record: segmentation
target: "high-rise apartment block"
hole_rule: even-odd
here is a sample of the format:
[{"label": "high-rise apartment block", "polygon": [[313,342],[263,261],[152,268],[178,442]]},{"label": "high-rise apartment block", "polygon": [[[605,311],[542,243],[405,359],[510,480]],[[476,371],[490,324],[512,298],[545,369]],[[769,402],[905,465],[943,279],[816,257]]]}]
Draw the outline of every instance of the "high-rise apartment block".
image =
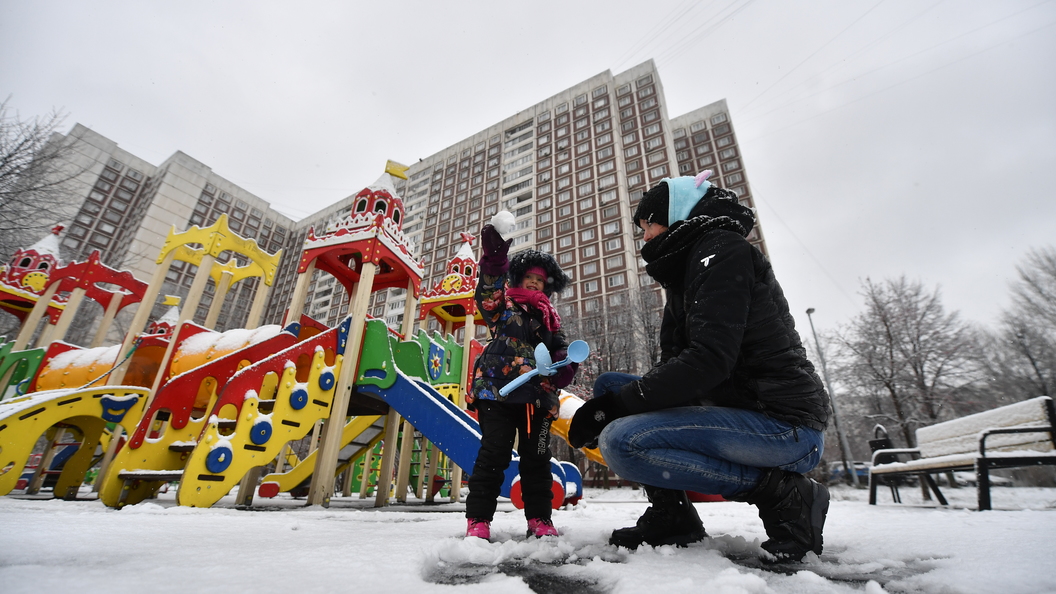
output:
[{"label": "high-rise apartment block", "polygon": [[[556,301],[559,313],[585,335],[601,338],[637,325],[633,313],[645,306],[655,318],[660,290],[646,274],[638,253],[642,235],[629,219],[643,192],[663,179],[713,169],[712,183],[735,190],[746,205],[755,206],[725,100],[670,118],[659,76],[651,60],[621,73],[602,72],[412,165],[397,186],[408,212],[402,228],[417,248],[426,268],[422,286],[431,287],[442,278],[447,262],[463,246],[462,232],[476,233],[499,210],[508,210],[517,217],[512,250],[532,248],[551,253],[575,281]],[[349,212],[351,196],[299,222],[274,211],[268,203],[215,174],[206,166],[179,152],[155,167],[79,125],[67,136],[79,139],[85,195],[62,242],[68,258],[82,258],[95,248],[102,250],[105,263],[130,269],[140,278],[149,279],[169,226],[208,225],[227,212],[233,229],[270,252],[286,250],[264,318],[269,323],[279,322],[291,296],[301,244],[310,226],[320,231]],[[312,285],[304,312],[331,325],[347,313],[348,299],[340,285],[323,275]],[[401,290],[375,293],[368,313],[398,327],[402,319],[404,297]],[[254,282],[233,292],[218,328],[238,327],[252,301]],[[168,292],[178,294],[190,285],[192,265],[170,272]],[[766,252],[759,227],[748,238]],[[211,301],[205,298],[195,319],[203,319]],[[635,368],[631,355],[622,367]]]}]

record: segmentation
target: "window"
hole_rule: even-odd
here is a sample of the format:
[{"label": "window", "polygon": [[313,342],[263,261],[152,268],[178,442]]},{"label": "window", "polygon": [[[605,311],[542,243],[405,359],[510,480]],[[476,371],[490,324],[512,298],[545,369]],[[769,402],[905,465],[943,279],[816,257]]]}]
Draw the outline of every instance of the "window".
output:
[{"label": "window", "polygon": [[565,248],[571,246],[573,242],[573,236],[569,235],[569,236],[560,237],[558,240],[558,248]]},{"label": "window", "polygon": [[617,255],[606,258],[605,263],[607,269],[621,268],[624,264],[624,260],[623,255]]},{"label": "window", "polygon": [[592,225],[594,222],[594,213],[588,213],[580,216],[580,226],[584,227]]},{"label": "window", "polygon": [[586,229],[580,232],[580,237],[581,241],[589,241],[595,238],[595,229]]},{"label": "window", "polygon": [[602,204],[610,202],[617,199],[618,195],[616,190],[609,190],[600,194],[600,200]]},{"label": "window", "polygon": [[657,178],[662,177],[667,175],[668,171],[667,167],[668,166],[665,165],[654,168],[649,171],[651,178]]},{"label": "window", "polygon": [[714,126],[721,123],[726,121],[728,119],[724,113],[721,113],[716,115],[711,118],[711,124]]},{"label": "window", "polygon": [[582,275],[584,276],[596,274],[598,270],[597,264],[596,262],[593,262],[582,265]]},{"label": "window", "polygon": [[537,218],[537,224],[541,225],[550,222],[551,220],[552,213],[548,212],[537,215],[536,220]]},{"label": "window", "polygon": [[574,252],[566,252],[559,254],[558,259],[560,265],[566,265],[572,263],[574,259]]},{"label": "window", "polygon": [[720,151],[719,155],[721,159],[728,159],[736,156],[737,152],[735,148],[723,149],[725,150]]},{"label": "window", "polygon": [[603,227],[603,233],[606,235],[617,233],[620,231],[620,224],[617,220],[612,222],[606,223]]},{"label": "window", "polygon": [[623,272],[618,274],[612,275],[607,278],[607,284],[609,288],[619,287],[624,285],[626,281]]},{"label": "window", "polygon": [[590,245],[582,248],[581,254],[584,259],[596,257],[597,253],[597,245]]},{"label": "window", "polygon": [[650,139],[646,141],[645,146],[646,150],[651,150],[659,147],[664,144],[663,137],[659,136]]}]

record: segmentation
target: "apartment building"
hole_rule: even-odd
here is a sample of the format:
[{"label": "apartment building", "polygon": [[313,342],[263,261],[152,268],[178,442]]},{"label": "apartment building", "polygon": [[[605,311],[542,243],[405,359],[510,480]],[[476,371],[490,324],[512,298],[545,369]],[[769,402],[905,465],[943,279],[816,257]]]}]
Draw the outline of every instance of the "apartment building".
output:
[{"label": "apartment building", "polygon": [[[674,118],[669,117],[660,78],[652,60],[616,75],[604,71],[410,166],[403,196],[408,214],[404,229],[420,249],[430,287],[441,279],[447,260],[461,247],[461,232],[476,233],[498,210],[509,210],[517,218],[511,251],[533,248],[553,254],[575,282],[555,301],[562,318],[578,322],[577,331],[593,337],[612,336],[612,344],[634,342],[625,330],[636,323],[634,312],[645,307],[653,318],[662,303],[658,288],[648,276],[639,255],[640,231],[629,220],[643,192],[665,178],[713,169],[712,182],[735,190],[746,205],[754,204],[725,100],[719,101]],[[374,315],[401,310],[391,295],[378,295]],[[749,239],[765,251],[761,229],[757,228]],[[626,368],[634,368],[636,357],[625,352]]]}]

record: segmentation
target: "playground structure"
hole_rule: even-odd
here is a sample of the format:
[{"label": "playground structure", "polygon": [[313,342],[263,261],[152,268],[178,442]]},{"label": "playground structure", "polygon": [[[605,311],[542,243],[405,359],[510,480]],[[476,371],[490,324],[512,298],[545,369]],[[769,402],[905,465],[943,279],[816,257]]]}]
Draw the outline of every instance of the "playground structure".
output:
[{"label": "playground structure", "polygon": [[[347,497],[356,485],[362,499],[373,486],[376,506],[406,499],[410,491],[431,502],[443,486],[451,501],[459,501],[462,469],[472,469],[479,446],[479,425],[463,410],[472,361],[483,348],[474,338],[476,266],[468,233],[437,287],[421,291],[422,265],[414,259],[400,225],[404,212],[389,175],[401,173],[391,170],[356,196],[350,214],[318,235],[310,229],[299,262],[297,284],[282,326],[257,326],[281,253],[268,254],[228,229],[224,214],[210,227],[170,232],[151,283],[142,283],[103,268],[96,253],[88,262],[64,267],[48,261],[53,276],[19,280],[23,328],[17,340],[0,346],[0,453],[0,495],[11,493],[41,437],[47,444],[27,493],[37,491],[56,451],[67,452],[54,495],[75,498],[87,469],[98,460],[100,470],[94,486],[104,504],[117,508],[151,498],[164,486],[178,481],[177,503],[207,508],[238,487],[237,503],[251,506],[254,495],[270,498],[284,492],[306,496],[308,504],[328,506],[336,491]],[[121,346],[84,349],[60,342],[81,299],[88,295],[106,308],[105,326],[121,307],[141,301]],[[348,318],[332,329],[301,314],[308,288],[316,271],[332,275],[351,297]],[[185,303],[142,333],[170,265],[177,259],[199,266]],[[212,331],[226,293],[234,283],[251,278],[261,279],[244,330]],[[402,328],[398,333],[366,315],[370,294],[389,287],[407,291]],[[553,460],[555,507],[578,501],[583,481],[575,464]],[[189,321],[211,277],[217,290],[204,325]],[[564,438],[571,415],[581,402],[565,392],[561,416],[552,431]],[[520,504],[515,453],[501,494]],[[52,320],[33,349],[24,349],[45,313]],[[310,452],[299,458],[290,446],[310,436]],[[439,321],[444,333],[426,334],[430,318]],[[32,266],[40,261],[20,252],[18,262]],[[119,288],[108,297],[96,279]],[[37,291],[35,304],[25,295],[27,286]],[[461,345],[454,337],[460,327],[465,329]],[[596,451],[586,452],[591,459],[602,460]],[[237,255],[221,263],[223,252]]]}]

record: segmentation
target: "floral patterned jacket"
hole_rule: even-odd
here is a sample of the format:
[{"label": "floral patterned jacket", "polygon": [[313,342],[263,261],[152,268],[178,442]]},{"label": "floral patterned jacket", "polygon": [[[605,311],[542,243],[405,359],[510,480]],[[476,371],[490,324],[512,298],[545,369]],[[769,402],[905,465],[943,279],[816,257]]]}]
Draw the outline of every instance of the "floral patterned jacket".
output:
[{"label": "floral patterned jacket", "polygon": [[470,409],[476,400],[493,400],[514,403],[532,403],[556,416],[559,405],[558,386],[553,384],[557,375],[549,377],[537,376],[504,397],[499,394],[500,389],[520,375],[535,368],[534,348],[541,342],[545,343],[556,361],[558,352],[568,349],[567,339],[561,330],[551,332],[543,324],[540,313],[533,308],[518,304],[507,298],[505,292],[506,275],[492,276],[481,272],[475,298],[492,337],[475,362],[472,387],[469,399]]}]

